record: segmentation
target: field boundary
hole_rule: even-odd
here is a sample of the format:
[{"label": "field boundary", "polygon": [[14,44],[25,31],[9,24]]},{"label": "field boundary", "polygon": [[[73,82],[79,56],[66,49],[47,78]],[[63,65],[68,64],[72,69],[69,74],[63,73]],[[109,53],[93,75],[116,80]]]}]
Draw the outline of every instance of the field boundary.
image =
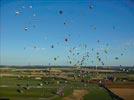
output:
[{"label": "field boundary", "polygon": [[116,100],[114,99],[119,100],[125,100],[123,98],[117,95],[111,91],[105,86],[103,85],[98,85],[101,87],[105,89],[111,97],[113,100]]}]

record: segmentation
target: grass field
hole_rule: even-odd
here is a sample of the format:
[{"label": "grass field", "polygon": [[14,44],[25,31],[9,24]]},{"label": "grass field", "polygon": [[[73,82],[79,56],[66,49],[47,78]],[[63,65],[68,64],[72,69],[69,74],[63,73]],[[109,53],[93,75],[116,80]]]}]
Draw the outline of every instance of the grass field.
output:
[{"label": "grass field", "polygon": [[[24,99],[31,100],[64,100],[65,97],[72,95],[73,91],[76,90],[85,90],[88,92],[83,96],[84,100],[99,100],[97,99],[104,100],[111,100],[111,98],[107,92],[102,88],[96,85],[92,84],[87,84],[80,82],[68,81],[68,83],[63,82],[66,81],[62,79],[46,78],[42,80],[38,80],[30,78],[25,78],[21,79],[10,77],[1,77],[0,80],[0,97],[3,98],[9,98],[11,100],[26,100]],[[57,89],[61,88],[59,87],[64,87],[64,96],[60,96],[56,94]],[[24,92],[20,93],[16,90],[19,89],[23,91]],[[24,89],[28,84],[29,88],[28,90]],[[44,86],[40,86],[41,82],[43,85]]]}]

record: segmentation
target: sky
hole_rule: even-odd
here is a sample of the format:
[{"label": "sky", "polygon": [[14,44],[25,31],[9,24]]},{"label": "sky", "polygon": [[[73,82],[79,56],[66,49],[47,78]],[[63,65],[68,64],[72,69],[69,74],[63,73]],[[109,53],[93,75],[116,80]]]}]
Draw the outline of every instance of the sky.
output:
[{"label": "sky", "polygon": [[[134,66],[134,0],[0,0],[0,65],[67,65],[71,66],[75,65],[79,66],[81,62],[83,66],[97,65],[101,65],[108,66],[106,65],[115,66],[120,66],[118,65],[127,66]],[[97,59],[101,57],[101,61]]]}]

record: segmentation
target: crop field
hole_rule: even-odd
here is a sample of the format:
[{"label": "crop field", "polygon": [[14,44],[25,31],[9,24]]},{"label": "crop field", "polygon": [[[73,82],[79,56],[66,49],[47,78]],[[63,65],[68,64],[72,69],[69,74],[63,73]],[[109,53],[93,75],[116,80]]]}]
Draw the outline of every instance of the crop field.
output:
[{"label": "crop field", "polygon": [[[69,70],[67,73],[66,70],[63,70],[56,72],[51,73],[51,70],[50,72],[39,70],[23,70],[5,69],[1,69],[0,84],[0,100],[26,100],[24,99],[31,100],[115,100],[117,99],[113,99],[107,90],[97,84],[95,80],[102,79],[104,80],[107,75],[110,75],[110,73],[102,73],[98,74],[92,73],[85,74],[84,78],[80,77],[79,76],[80,72],[78,70],[74,71],[75,70]],[[126,95],[124,95],[128,98],[132,97],[134,87],[133,80],[133,74],[130,74],[126,76],[130,81],[125,81],[121,82],[120,80],[125,79],[123,73],[114,73],[115,76],[116,74],[116,80],[118,81],[111,82],[111,81],[106,84],[105,84],[113,93],[118,94],[120,97],[127,98],[123,95],[118,93],[125,93],[123,92],[118,92],[120,88],[124,89],[128,89],[131,88],[131,91],[127,92],[132,96]],[[75,76],[74,80],[72,77],[75,75]],[[70,72],[72,74],[67,74]],[[63,75],[68,77],[62,77],[64,76]]]},{"label": "crop field", "polygon": [[[68,81],[63,79],[57,78],[45,78],[42,80],[31,78],[26,78],[8,77],[1,77],[0,80],[0,97],[1,99],[16,100],[26,100],[24,99],[31,100],[68,100],[66,99],[71,100],[78,99],[79,100],[78,97],[79,95],[83,100],[87,100],[91,99],[97,100],[101,98],[101,100],[112,100],[108,93],[102,88],[97,85],[93,84],[86,84],[79,81]],[[57,95],[57,91],[61,88],[63,88],[63,90],[64,96],[61,96]],[[82,95],[81,92],[83,92],[83,93]],[[85,94],[84,91],[86,92]],[[95,96],[96,95],[98,96]]]},{"label": "crop field", "polygon": [[[96,85],[90,84],[86,84],[79,82],[75,82],[71,81],[67,83],[64,83],[64,80],[60,79],[44,79],[44,81],[31,79],[21,79],[6,77],[2,77],[0,80],[0,96],[4,98],[8,98],[12,100],[18,100],[19,97],[19,100],[24,100],[26,97],[29,100],[38,100],[43,99],[41,100],[50,99],[55,100],[64,99],[66,97],[71,95],[75,90],[80,90],[78,91],[85,90],[87,91],[86,95],[83,96],[84,100],[88,100],[90,98],[96,100],[98,100],[100,98],[104,100],[111,100],[110,96],[108,94],[104,89],[99,87]],[[64,95],[63,97],[56,95],[57,88],[64,87]],[[28,86],[26,85],[29,85],[29,88],[27,89],[24,88]],[[23,92],[16,91],[20,89]],[[44,86],[40,86],[41,82],[43,85]],[[94,96],[94,95],[98,94],[98,96]],[[74,97],[75,99],[75,96]]]}]

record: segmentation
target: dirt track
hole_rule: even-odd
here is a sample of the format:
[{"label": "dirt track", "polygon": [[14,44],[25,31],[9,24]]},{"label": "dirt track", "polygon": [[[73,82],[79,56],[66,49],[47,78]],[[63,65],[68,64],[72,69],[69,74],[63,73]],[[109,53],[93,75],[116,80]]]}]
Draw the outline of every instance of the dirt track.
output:
[{"label": "dirt track", "polygon": [[63,98],[63,100],[83,100],[83,96],[87,94],[89,92],[86,90],[74,90],[72,95],[68,96]]}]

